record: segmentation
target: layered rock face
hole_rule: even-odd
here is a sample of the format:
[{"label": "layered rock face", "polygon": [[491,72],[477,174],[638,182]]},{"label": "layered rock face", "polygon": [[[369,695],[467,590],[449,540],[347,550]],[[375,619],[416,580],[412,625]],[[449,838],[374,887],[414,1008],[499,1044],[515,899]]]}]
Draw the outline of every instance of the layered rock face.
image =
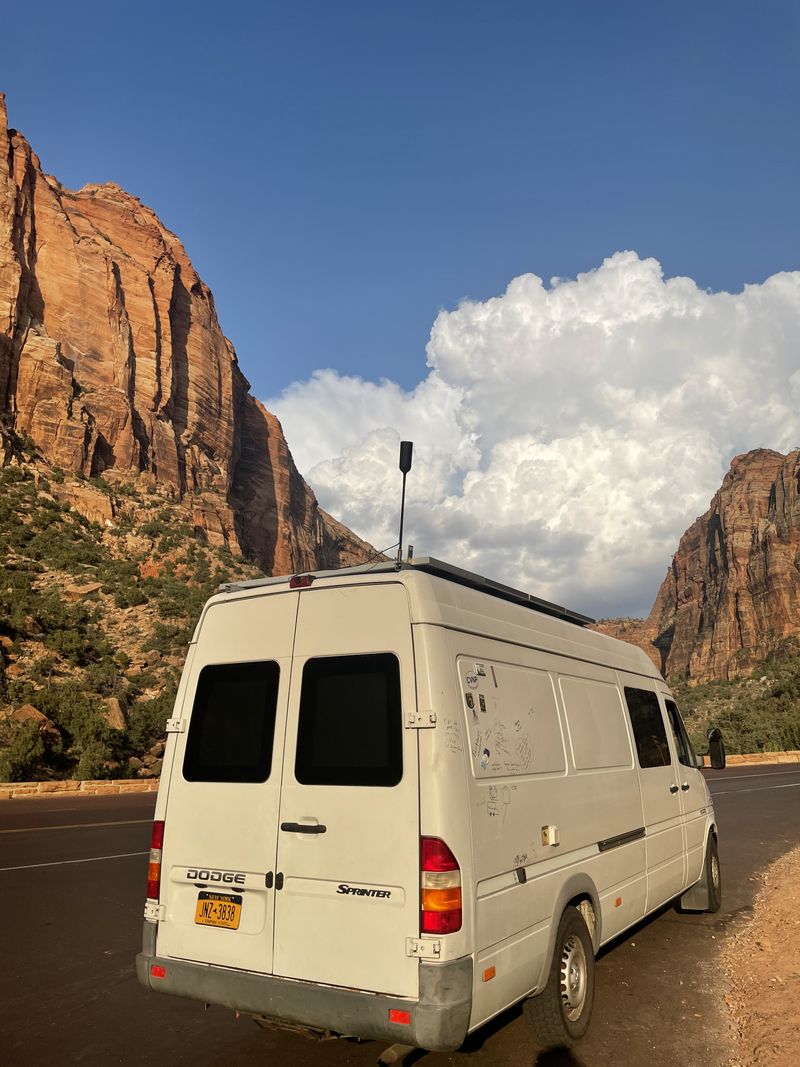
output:
[{"label": "layered rock face", "polygon": [[114,184],[88,185],[74,193],[45,173],[24,136],[8,128],[4,97],[0,96],[0,408],[17,432],[29,434],[52,464],[91,476],[109,470],[152,473],[160,484],[191,501],[195,525],[212,541],[251,553],[269,574],[361,562],[372,549],[324,512],[295,467],[278,421],[251,395],[232,346],[221,332],[210,290],[197,275],[179,239],[165,228],[152,210]]},{"label": "layered rock face", "polygon": [[800,450],[785,456],[774,451],[759,449],[735,458],[707,513],[696,520],[683,537],[647,620],[608,620],[599,627],[606,632],[641,645],[670,679],[686,678],[695,683],[747,675],[757,664],[772,655],[794,650],[800,643]]}]

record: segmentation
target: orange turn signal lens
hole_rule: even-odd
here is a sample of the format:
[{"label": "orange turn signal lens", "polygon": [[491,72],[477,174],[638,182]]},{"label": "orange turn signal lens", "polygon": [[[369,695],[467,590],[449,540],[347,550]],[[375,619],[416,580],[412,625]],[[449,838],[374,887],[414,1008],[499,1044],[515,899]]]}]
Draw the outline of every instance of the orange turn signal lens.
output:
[{"label": "orange turn signal lens", "polygon": [[422,911],[440,912],[461,909],[462,903],[461,886],[456,887],[432,889],[422,888]]}]

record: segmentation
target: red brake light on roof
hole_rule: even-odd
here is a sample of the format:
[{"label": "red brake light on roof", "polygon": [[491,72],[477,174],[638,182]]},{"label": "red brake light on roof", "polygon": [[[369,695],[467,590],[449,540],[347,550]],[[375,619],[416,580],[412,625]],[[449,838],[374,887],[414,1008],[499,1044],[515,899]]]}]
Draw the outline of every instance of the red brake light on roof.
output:
[{"label": "red brake light on roof", "polygon": [[445,934],[459,930],[462,924],[462,906],[461,875],[458,863],[449,847],[440,839],[423,837],[421,841],[421,932]]},{"label": "red brake light on roof", "polygon": [[306,588],[310,587],[314,579],[314,575],[306,574],[304,575],[295,575],[290,578],[289,585],[289,589]]},{"label": "red brake light on roof", "polygon": [[151,841],[148,866],[147,881],[147,895],[148,899],[158,900],[160,884],[160,871],[164,832],[164,820],[156,820],[153,824],[151,835]]}]

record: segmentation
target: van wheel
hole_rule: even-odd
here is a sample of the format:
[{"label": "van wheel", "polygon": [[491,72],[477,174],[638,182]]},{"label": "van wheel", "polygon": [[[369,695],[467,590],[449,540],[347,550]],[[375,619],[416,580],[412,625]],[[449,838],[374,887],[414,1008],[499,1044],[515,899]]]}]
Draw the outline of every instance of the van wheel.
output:
[{"label": "van wheel", "polygon": [[595,962],[592,940],[585,922],[576,908],[570,906],[565,909],[559,924],[549,978],[543,992],[524,1001],[523,1010],[527,1022],[538,1042],[544,1047],[569,1046],[582,1038],[588,1028],[592,1010],[595,978]]},{"label": "van wheel", "polygon": [[715,913],[720,910],[722,899],[720,866],[717,842],[713,834],[709,834],[706,853],[705,866],[705,878],[708,889],[708,905],[706,909],[709,913]]}]

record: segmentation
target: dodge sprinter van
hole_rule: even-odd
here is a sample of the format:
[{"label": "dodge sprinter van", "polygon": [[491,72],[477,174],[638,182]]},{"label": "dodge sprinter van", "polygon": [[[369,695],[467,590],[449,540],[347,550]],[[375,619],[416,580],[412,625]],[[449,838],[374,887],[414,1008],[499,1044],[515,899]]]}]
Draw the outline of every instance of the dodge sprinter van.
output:
[{"label": "dodge sprinter van", "polygon": [[721,906],[717,830],[712,802],[670,690],[643,650],[587,629],[583,616],[432,559],[226,585],[206,604],[191,643],[168,732],[152,837],[139,980],[150,989],[228,1007],[266,1024],[443,1050],[456,1050],[470,1032],[519,1001],[541,1044],[570,1044],[584,1035],[592,1010],[596,950],[668,901],[681,897],[685,909],[715,911]]}]

